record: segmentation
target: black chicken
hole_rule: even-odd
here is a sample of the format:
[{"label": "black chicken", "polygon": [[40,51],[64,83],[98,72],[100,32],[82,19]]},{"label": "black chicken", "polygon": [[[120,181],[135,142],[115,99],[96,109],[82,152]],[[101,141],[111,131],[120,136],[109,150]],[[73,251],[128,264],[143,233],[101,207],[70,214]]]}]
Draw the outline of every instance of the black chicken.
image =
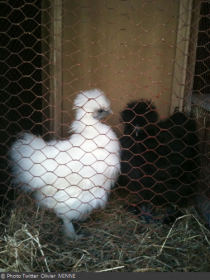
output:
[{"label": "black chicken", "polygon": [[[182,213],[177,209],[188,206],[192,200],[196,191],[196,184],[198,165],[198,139],[196,133],[196,122],[181,112],[174,112],[174,114],[165,120],[160,120],[156,108],[150,101],[144,100],[139,100],[128,103],[126,107],[121,113],[121,118],[125,126],[123,135],[120,140],[122,148],[121,159],[121,169],[122,173],[119,178],[118,184],[129,191],[129,193],[135,193],[136,197],[135,206],[128,206],[129,210],[144,217],[146,221],[160,219],[167,223]],[[158,209],[166,210],[161,219]]]}]

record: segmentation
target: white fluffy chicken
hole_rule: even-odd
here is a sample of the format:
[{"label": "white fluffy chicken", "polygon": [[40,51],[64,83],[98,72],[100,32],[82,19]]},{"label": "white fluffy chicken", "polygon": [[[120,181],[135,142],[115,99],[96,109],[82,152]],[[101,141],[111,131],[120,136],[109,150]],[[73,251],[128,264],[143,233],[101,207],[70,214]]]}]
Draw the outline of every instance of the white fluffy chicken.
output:
[{"label": "white fluffy chicken", "polygon": [[104,207],[107,201],[109,191],[114,183],[116,178],[120,172],[120,146],[117,138],[115,134],[109,126],[100,122],[105,116],[111,113],[109,100],[105,96],[103,92],[96,89],[87,91],[79,93],[74,101],[75,119],[71,125],[71,137],[67,140],[46,142],[40,137],[35,136],[28,133],[23,133],[13,145],[10,152],[12,172],[14,177],[13,183],[20,186],[25,191],[29,193],[34,192],[35,198],[38,204],[54,211],[63,220],[65,233],[70,238],[74,238],[78,236],[71,221],[84,219],[93,209],[100,207]]}]

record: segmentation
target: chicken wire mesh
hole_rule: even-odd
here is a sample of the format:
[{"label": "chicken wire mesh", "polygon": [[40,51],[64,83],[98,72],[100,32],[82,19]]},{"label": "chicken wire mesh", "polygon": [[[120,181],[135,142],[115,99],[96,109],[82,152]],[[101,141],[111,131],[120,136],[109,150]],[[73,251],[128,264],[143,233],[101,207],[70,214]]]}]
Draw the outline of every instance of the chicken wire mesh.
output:
[{"label": "chicken wire mesh", "polygon": [[[209,175],[209,68],[209,1],[149,1],[143,0],[111,1],[81,0],[11,1],[0,2],[1,40],[1,120],[0,124],[1,132],[1,189],[1,245],[0,271],[7,271],[163,271],[209,271]],[[103,123],[102,118],[111,112],[109,99],[113,113]],[[93,90],[98,87],[106,93],[107,99],[100,90]],[[77,235],[84,234],[82,239],[74,235],[74,229]],[[73,234],[73,240],[67,236]]]}]

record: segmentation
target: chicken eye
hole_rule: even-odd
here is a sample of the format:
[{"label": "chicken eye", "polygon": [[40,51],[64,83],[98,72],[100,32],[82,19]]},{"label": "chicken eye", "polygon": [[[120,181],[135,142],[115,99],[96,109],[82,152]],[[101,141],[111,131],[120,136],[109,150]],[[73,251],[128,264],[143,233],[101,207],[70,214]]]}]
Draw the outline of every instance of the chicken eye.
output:
[{"label": "chicken eye", "polygon": [[103,113],[104,111],[104,109],[100,109],[99,108],[98,113]]}]

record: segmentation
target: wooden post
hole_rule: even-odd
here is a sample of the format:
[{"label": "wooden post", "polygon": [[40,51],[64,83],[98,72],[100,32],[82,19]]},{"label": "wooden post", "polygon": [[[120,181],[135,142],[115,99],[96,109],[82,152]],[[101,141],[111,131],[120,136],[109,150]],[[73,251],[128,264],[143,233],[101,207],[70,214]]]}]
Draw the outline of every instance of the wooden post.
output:
[{"label": "wooden post", "polygon": [[186,77],[186,73],[188,58],[188,54],[190,38],[191,22],[192,8],[193,0],[180,0],[179,7],[178,27],[177,34],[177,39],[175,55],[174,64],[173,78],[172,85],[172,90],[171,103],[170,114],[172,114],[175,108],[179,106],[180,110],[183,108],[183,102],[185,89]]},{"label": "wooden post", "polygon": [[61,137],[62,113],[62,48],[62,0],[55,0],[51,1],[43,1],[42,11],[42,22],[43,26],[42,31],[42,39],[43,37],[42,45],[43,61],[42,59],[43,73],[43,114],[44,118],[43,123],[43,135],[48,137],[53,135],[55,139]]}]

